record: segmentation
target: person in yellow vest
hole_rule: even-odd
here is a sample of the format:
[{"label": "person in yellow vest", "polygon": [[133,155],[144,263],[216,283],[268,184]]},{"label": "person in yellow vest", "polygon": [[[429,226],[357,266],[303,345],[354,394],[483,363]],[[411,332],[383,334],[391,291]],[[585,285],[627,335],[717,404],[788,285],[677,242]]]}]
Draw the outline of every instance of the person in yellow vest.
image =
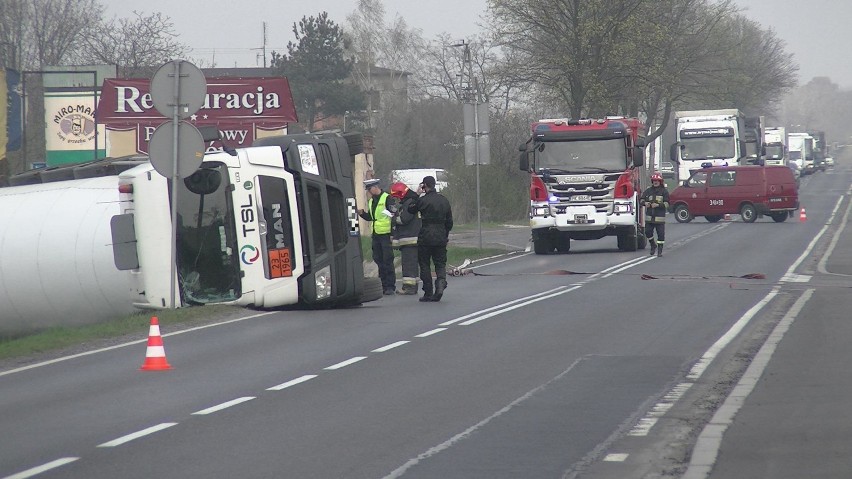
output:
[{"label": "person in yellow vest", "polygon": [[370,179],[363,182],[365,187],[371,196],[368,206],[368,211],[359,208],[358,213],[360,217],[372,223],[371,233],[372,239],[372,250],[373,258],[378,268],[379,275],[385,296],[396,294],[396,276],[393,262],[394,258],[392,243],[392,221],[398,207],[396,199],[381,189],[380,179]]}]

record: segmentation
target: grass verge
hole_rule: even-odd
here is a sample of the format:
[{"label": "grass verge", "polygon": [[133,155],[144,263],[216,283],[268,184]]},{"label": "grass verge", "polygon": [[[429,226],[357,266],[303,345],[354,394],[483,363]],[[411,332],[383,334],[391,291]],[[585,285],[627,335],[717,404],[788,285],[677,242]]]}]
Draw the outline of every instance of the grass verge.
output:
[{"label": "grass verge", "polygon": [[[151,316],[156,316],[164,334],[179,325],[181,329],[224,319],[246,313],[246,308],[223,305],[212,305],[171,310],[142,311],[111,321],[87,325],[58,327],[15,337],[0,337],[0,360],[7,360],[17,358],[61,352],[69,354],[125,342],[147,338]],[[454,266],[460,265],[465,259],[474,260],[506,253],[500,249],[485,249],[450,246],[448,250],[448,264]],[[369,238],[362,241],[363,257],[369,261],[373,261]]]}]

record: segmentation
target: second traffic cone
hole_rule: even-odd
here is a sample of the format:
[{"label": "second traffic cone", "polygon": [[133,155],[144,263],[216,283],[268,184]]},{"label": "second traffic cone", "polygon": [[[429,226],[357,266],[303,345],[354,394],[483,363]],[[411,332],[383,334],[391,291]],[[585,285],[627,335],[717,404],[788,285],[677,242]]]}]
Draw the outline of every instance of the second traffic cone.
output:
[{"label": "second traffic cone", "polygon": [[807,220],[805,208],[803,206],[800,211],[799,221],[801,222],[805,222]]},{"label": "second traffic cone", "polygon": [[149,331],[149,335],[147,345],[146,356],[143,364],[140,370],[169,370],[171,367],[166,358],[162,339],[159,328],[158,319],[156,316],[152,316]]}]

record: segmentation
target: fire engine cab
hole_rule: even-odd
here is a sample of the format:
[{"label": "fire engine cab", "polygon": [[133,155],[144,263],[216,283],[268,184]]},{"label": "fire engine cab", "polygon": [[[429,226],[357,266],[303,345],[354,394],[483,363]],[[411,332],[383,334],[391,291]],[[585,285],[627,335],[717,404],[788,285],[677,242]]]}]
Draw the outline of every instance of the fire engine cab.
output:
[{"label": "fire engine cab", "polygon": [[616,235],[618,250],[631,251],[645,248],[644,217],[638,203],[642,191],[650,185],[649,173],[644,163],[645,132],[643,124],[637,118],[607,117],[602,119],[545,119],[532,123],[532,135],[528,141],[520,146],[519,168],[531,174],[530,199],[530,223],[535,254],[569,252],[571,240],[593,240]]}]

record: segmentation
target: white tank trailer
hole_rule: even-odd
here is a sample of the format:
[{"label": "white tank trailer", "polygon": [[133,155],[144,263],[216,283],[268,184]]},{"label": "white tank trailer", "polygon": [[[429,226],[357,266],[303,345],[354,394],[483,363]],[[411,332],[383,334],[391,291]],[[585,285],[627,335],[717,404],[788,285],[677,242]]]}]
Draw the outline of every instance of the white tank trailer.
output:
[{"label": "white tank trailer", "polygon": [[114,264],[110,224],[112,216],[120,214],[118,176],[107,176],[94,178],[0,188],[0,331],[26,331],[54,325],[56,318],[62,318],[65,325],[92,323],[130,313],[134,310],[132,298],[135,294],[131,286],[130,271],[119,271]]}]

